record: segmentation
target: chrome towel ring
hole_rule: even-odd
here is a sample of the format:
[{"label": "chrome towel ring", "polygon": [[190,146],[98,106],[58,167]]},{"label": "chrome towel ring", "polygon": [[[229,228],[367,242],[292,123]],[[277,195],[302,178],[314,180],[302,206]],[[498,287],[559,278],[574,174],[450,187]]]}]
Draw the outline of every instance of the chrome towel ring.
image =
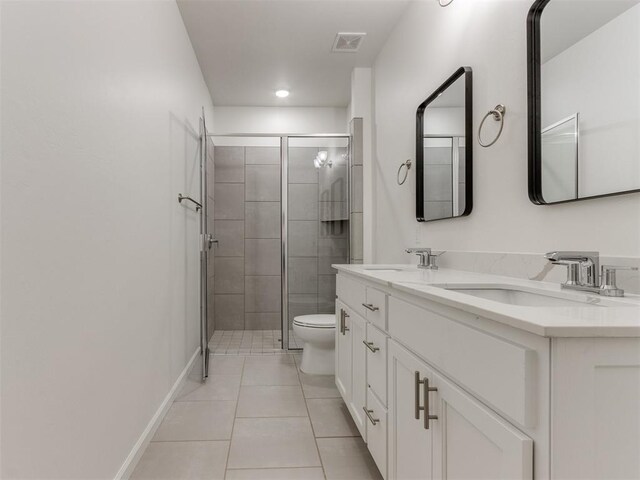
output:
[{"label": "chrome towel ring", "polygon": [[[398,185],[402,185],[406,182],[408,175],[408,173],[411,168],[412,163],[410,159],[407,160],[401,164],[397,172],[397,181]],[[403,177],[401,181],[400,177],[403,167],[406,167],[406,169]]]},{"label": "chrome towel ring", "polygon": [[[504,124],[504,117],[506,113],[506,108],[503,104],[498,104],[494,109],[489,111],[484,117],[481,122],[478,131],[478,142],[481,146],[486,148],[492,146],[500,137],[503,130]],[[500,122],[499,130],[494,140],[487,144],[483,143],[481,136],[482,129],[485,122],[487,118],[492,115],[493,115],[494,120]]]}]

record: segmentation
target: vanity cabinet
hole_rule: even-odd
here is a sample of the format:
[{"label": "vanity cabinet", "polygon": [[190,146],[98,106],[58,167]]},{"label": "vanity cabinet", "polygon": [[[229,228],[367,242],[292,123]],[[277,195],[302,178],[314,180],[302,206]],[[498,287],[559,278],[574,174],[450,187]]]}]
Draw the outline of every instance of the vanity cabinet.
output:
[{"label": "vanity cabinet", "polygon": [[366,416],[364,409],[366,405],[367,388],[366,369],[366,320],[342,302],[337,302],[338,327],[336,331],[336,370],[335,379],[336,385],[351,414],[354,421],[362,437],[366,440],[367,436],[365,420]]},{"label": "vanity cabinet", "polygon": [[[569,309],[559,311],[548,308],[533,316],[531,309],[517,310],[484,301],[456,300],[430,287],[420,291],[412,282],[386,283],[377,275],[367,276],[365,266],[338,266],[337,294],[339,311],[345,311],[347,330],[337,338],[336,383],[383,477],[390,480],[428,479],[529,479],[544,480],[640,478],[640,331],[638,327],[639,307],[621,306],[618,327],[602,323],[604,318],[616,319],[603,308],[588,314],[581,310],[566,323]],[[477,282],[477,274],[450,271],[438,279],[439,272],[428,273],[431,284],[447,283],[452,276],[459,284]],[[493,285],[503,280],[487,275],[486,283]],[[592,324],[580,316],[593,315]]]}]

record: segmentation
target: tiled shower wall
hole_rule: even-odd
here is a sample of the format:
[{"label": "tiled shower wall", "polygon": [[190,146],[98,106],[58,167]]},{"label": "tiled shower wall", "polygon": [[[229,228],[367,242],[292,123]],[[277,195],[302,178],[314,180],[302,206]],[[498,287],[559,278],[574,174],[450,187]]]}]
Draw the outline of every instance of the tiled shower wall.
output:
[{"label": "tiled shower wall", "polygon": [[280,328],[281,294],[280,260],[281,256],[280,201],[280,155],[278,147],[237,147],[215,146],[215,164],[214,207],[213,211],[215,235],[219,242],[214,254],[214,270],[213,295],[215,328],[219,330],[268,330]]},{"label": "tiled shower wall", "polygon": [[351,239],[350,244],[350,263],[355,264],[363,264],[363,119],[359,117],[351,119],[350,126],[351,142],[352,160],[350,168],[351,197],[350,208]]},{"label": "tiled shower wall", "polygon": [[[336,263],[348,263],[349,236],[347,148],[289,147],[288,192],[288,288],[289,292],[288,319],[290,324],[295,316],[319,313],[335,313],[335,271],[330,265]],[[319,150],[327,150],[329,159],[333,162],[332,167],[314,168],[313,161]]]}]

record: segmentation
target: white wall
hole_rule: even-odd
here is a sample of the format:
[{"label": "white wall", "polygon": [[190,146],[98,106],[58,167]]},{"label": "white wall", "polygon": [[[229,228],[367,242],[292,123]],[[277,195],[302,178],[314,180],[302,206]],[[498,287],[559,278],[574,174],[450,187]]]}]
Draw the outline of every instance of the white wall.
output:
[{"label": "white wall", "polygon": [[311,107],[235,107],[217,106],[215,110],[215,116],[213,127],[209,127],[210,131],[218,134],[239,133],[271,133],[275,134],[292,133],[302,134],[307,133],[348,133],[347,108]]},{"label": "white wall", "polygon": [[2,433],[2,478],[113,478],[181,372],[199,345],[198,216],[175,201],[178,192],[198,194],[198,122],[202,105],[211,113],[211,102],[175,2],[159,2],[2,2],[1,49],[2,152],[1,205]]},{"label": "white wall", "polygon": [[542,104],[542,128],[551,125],[577,112],[580,114],[580,126],[578,182],[578,194],[583,197],[640,188],[640,42],[637,35],[640,30],[640,5],[637,5],[546,62],[541,68]]},{"label": "white wall", "polygon": [[[542,253],[554,249],[600,250],[605,255],[640,256],[640,194],[635,194],[554,206],[536,206],[529,201],[527,193],[526,24],[526,17],[532,1],[456,0],[445,9],[434,1],[416,2],[410,6],[390,36],[374,65],[375,131],[376,210],[375,229],[375,262],[414,262],[402,249],[417,244],[445,250]],[[415,108],[461,65],[472,66],[474,78],[474,130],[488,110],[503,102],[507,109],[505,128],[501,138],[492,148],[484,149],[474,144],[474,209],[469,217],[419,224],[415,220],[415,169],[404,186],[396,185],[396,172],[399,164],[408,158],[415,159]]]}]

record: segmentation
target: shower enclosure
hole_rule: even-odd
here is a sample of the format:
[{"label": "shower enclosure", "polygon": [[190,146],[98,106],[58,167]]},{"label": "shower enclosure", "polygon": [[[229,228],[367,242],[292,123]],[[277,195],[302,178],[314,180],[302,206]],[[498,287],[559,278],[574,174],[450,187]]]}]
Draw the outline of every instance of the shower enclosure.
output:
[{"label": "shower enclosure", "polygon": [[292,135],[213,135],[209,136],[216,176],[210,180],[214,196],[208,198],[208,231],[213,232],[218,242],[210,257],[207,293],[209,334],[213,334],[210,344],[212,354],[261,353],[272,350],[301,348],[291,330],[294,316],[316,313],[334,313],[335,295],[335,270],[331,268],[331,263],[350,263],[350,177],[351,167],[350,134]]}]

